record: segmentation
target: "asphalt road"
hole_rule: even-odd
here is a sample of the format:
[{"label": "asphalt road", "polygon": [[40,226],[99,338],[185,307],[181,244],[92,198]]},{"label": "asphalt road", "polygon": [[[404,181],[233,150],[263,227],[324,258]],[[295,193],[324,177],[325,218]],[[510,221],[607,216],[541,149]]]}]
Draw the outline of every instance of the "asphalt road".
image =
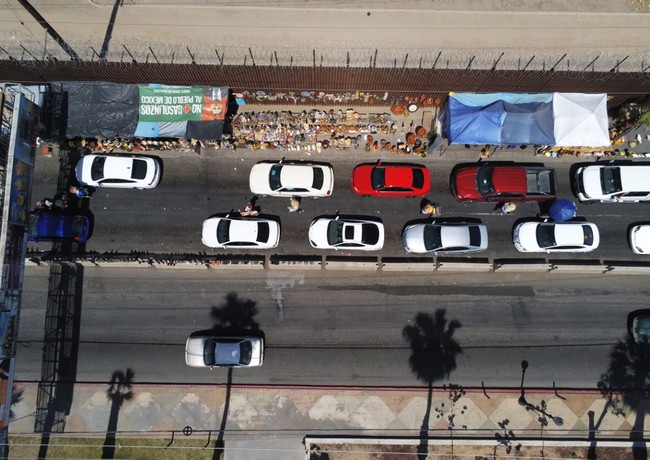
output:
[{"label": "asphalt road", "polygon": [[[137,382],[225,383],[227,372],[188,368],[184,363],[183,348],[188,334],[217,325],[227,332],[235,325],[263,332],[267,345],[265,364],[261,368],[236,370],[233,382],[262,384],[385,385],[408,386],[421,384],[409,363],[411,344],[403,335],[404,327],[415,325],[416,315],[421,312],[435,319],[435,311],[444,309],[443,331],[453,319],[460,325],[450,336],[460,347],[449,377],[436,380],[437,385],[451,382],[470,387],[519,387],[521,379],[521,360],[530,362],[524,383],[530,387],[594,388],[601,374],[608,369],[610,351],[617,342],[626,339],[626,320],[628,312],[647,306],[647,281],[643,277],[606,275],[440,274],[392,276],[351,272],[239,271],[94,268],[84,268],[76,301],[80,301],[79,342],[76,377],[77,382],[106,382],[115,369],[133,368]],[[25,276],[15,379],[40,381],[46,304],[50,282],[48,268],[28,268]],[[214,321],[210,313],[215,307],[220,311],[228,310],[227,320]],[[433,352],[426,365],[437,366],[441,358]],[[237,296],[227,303],[230,292]],[[59,302],[76,300],[62,297]]]},{"label": "asphalt road", "polygon": [[[217,254],[221,251],[205,247],[201,242],[201,228],[203,220],[212,215],[242,209],[251,197],[248,185],[248,174],[253,164],[264,159],[280,159],[285,153],[266,151],[213,152],[203,156],[188,153],[164,157],[164,173],[161,183],[156,189],[141,191],[106,189],[98,190],[90,202],[90,210],[94,219],[94,232],[86,247],[87,251],[124,252],[137,251],[159,253]],[[281,240],[278,249],[268,250],[268,254],[363,254],[363,251],[324,251],[311,248],[307,237],[310,221],[317,216],[337,213],[367,215],[382,218],[386,231],[386,242],[383,250],[368,255],[406,256],[401,241],[401,233],[406,223],[421,219],[419,198],[386,199],[356,196],[350,189],[351,171],[356,164],[377,160],[364,152],[334,152],[309,157],[291,151],[286,159],[309,159],[331,162],[335,171],[335,185],[333,195],[327,198],[303,200],[304,214],[288,213],[288,199],[265,197],[256,202],[263,214],[280,217],[281,223]],[[488,226],[489,249],[472,257],[507,258],[544,257],[544,254],[519,254],[512,244],[512,228],[521,219],[534,218],[540,209],[537,203],[521,203],[514,214],[506,216],[492,212],[495,205],[484,203],[457,203],[449,193],[449,175],[454,165],[461,161],[455,153],[448,153],[442,157],[432,156],[420,161],[430,169],[433,186],[428,197],[442,205],[443,217],[453,219],[479,219]],[[578,204],[578,215],[598,225],[601,235],[601,247],[590,253],[553,255],[552,258],[575,258],[583,260],[647,260],[633,254],[627,243],[627,230],[629,225],[650,220],[650,206],[641,204]],[[56,158],[38,157],[32,201],[55,194],[59,165]],[[521,161],[543,162],[555,168],[558,179],[559,196],[572,198],[569,171],[574,162],[504,153],[498,155],[500,160],[517,158]],[[39,250],[49,250],[49,243],[29,246]]]}]

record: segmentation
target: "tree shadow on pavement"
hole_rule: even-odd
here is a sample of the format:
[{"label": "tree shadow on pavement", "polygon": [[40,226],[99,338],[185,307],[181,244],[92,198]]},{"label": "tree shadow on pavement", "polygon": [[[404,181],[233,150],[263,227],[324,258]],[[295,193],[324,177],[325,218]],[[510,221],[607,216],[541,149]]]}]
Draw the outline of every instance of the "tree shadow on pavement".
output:
[{"label": "tree shadow on pavement", "polygon": [[[245,299],[239,298],[238,294],[231,292],[226,295],[225,301],[222,305],[212,307],[210,315],[214,323],[209,332],[215,336],[253,336],[262,337],[263,334],[254,318],[259,313],[255,302],[249,299]],[[224,438],[226,427],[230,401],[232,382],[233,368],[228,369],[226,392],[223,413],[218,435],[215,444],[213,459],[218,460],[223,458],[225,447]]]},{"label": "tree shadow on pavement", "polygon": [[125,372],[118,370],[114,371],[108,384],[109,386],[106,392],[107,397],[111,403],[109,419],[106,435],[102,451],[102,459],[110,459],[114,458],[116,442],[116,436],[119,412],[125,401],[130,401],[133,397],[132,386],[135,374],[132,369],[127,368]]},{"label": "tree shadow on pavement", "polygon": [[639,460],[648,458],[648,451],[646,441],[644,437],[644,424],[646,415],[650,412],[650,346],[636,343],[630,335],[624,340],[619,341],[613,348],[610,354],[610,361],[608,370],[601,377],[599,387],[621,391],[621,399],[625,405],[635,412],[634,422],[629,437],[633,444],[633,459]]},{"label": "tree shadow on pavement", "polygon": [[413,323],[405,326],[402,332],[403,337],[410,342],[412,352],[409,361],[412,369],[418,378],[427,384],[428,390],[427,405],[420,432],[420,444],[418,448],[418,460],[427,459],[428,449],[429,420],[432,407],[432,391],[434,382],[447,378],[456,367],[456,356],[462,352],[462,348],[453,337],[454,333],[462,325],[456,320],[448,321],[445,317],[445,309],[437,309],[434,316],[421,312],[416,315]]}]

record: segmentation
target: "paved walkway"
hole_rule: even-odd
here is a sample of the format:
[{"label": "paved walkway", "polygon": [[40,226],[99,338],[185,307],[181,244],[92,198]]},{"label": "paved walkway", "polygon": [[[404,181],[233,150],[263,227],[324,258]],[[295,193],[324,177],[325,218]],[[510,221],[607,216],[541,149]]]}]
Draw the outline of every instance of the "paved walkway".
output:
[{"label": "paved walkway", "polygon": [[[304,459],[303,437],[312,435],[364,437],[375,436],[418,438],[427,406],[427,388],[406,389],[284,388],[280,387],[262,388],[233,387],[231,392],[225,432],[226,459],[263,458]],[[618,402],[618,407],[623,408],[625,415],[616,415],[606,409],[606,401],[598,391],[530,390],[525,393],[526,401],[538,407],[545,401],[547,415],[563,418],[561,427],[548,418],[548,426],[541,431],[540,413],[528,411],[518,403],[520,393],[516,390],[467,390],[463,393],[436,389],[433,394],[429,427],[431,437],[448,438],[452,413],[455,438],[470,436],[494,441],[496,432],[503,434],[505,429],[498,425],[507,420],[505,427],[513,432],[514,438],[588,438],[589,429],[597,424],[597,439],[628,439],[637,414]],[[119,414],[117,442],[127,442],[129,438],[150,435],[161,439],[161,448],[171,440],[171,431],[177,431],[175,439],[185,439],[180,431],[189,425],[195,432],[191,435],[203,441],[209,440],[207,430],[212,430],[211,439],[215,439],[222,422],[226,395],[226,386],[140,385],[132,386],[133,398],[124,404]],[[66,421],[65,432],[71,436],[76,434],[103,436],[108,423],[111,404],[106,395],[108,384],[75,384],[72,406]],[[13,407],[15,418],[10,425],[10,435],[33,434],[38,384],[17,382],[16,387],[24,391],[20,402]],[[282,453],[261,452],[257,458],[245,449],[268,444],[271,439],[274,449],[288,450]],[[650,415],[646,415],[644,438],[650,437]]]}]

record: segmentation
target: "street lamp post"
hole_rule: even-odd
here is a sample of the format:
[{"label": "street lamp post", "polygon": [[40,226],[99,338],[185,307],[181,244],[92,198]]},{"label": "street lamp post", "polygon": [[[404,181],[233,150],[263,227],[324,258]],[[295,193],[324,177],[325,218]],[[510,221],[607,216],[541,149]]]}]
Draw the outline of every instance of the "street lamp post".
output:
[{"label": "street lamp post", "polygon": [[526,408],[526,410],[530,410],[539,413],[552,420],[556,424],[554,425],[561,427],[564,423],[564,419],[558,416],[554,416],[547,412],[544,408],[535,406],[527,401],[525,397],[524,382],[524,378],[526,370],[528,367],[528,363],[525,359],[521,363],[522,370],[521,387],[521,392],[520,396],[518,400],[518,404]]}]

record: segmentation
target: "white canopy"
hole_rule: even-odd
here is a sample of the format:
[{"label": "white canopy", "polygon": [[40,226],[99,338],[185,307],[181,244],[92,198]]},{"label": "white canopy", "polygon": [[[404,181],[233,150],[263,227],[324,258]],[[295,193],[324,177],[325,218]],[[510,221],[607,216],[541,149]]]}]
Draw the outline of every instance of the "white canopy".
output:
[{"label": "white canopy", "polygon": [[554,138],[556,146],[577,147],[605,147],[611,145],[608,128],[607,103],[607,94],[558,93],[553,93]]}]

